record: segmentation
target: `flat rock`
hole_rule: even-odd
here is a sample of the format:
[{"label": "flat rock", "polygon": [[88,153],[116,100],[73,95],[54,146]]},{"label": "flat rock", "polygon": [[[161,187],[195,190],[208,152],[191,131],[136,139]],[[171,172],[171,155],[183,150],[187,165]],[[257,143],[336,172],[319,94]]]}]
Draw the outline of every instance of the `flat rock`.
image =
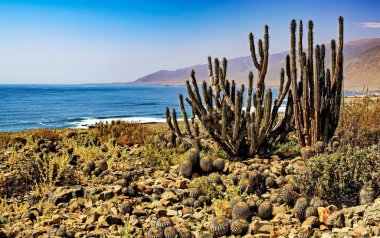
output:
[{"label": "flat rock", "polygon": [[60,204],[61,203],[67,203],[73,198],[83,197],[84,195],[84,189],[82,186],[78,185],[76,186],[68,187],[66,186],[62,187],[58,187],[54,190],[51,192],[49,196],[51,201],[56,205]]},{"label": "flat rock", "polygon": [[373,225],[375,226],[380,224],[380,205],[374,204],[376,205],[369,206],[364,213],[363,217],[366,225]]}]

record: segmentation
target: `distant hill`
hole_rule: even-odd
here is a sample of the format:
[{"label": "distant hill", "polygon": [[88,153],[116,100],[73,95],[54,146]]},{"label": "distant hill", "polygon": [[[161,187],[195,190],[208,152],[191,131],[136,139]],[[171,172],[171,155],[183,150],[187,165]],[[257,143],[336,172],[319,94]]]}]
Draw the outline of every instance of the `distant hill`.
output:
[{"label": "distant hill", "polygon": [[[344,47],[344,72],[345,80],[344,85],[345,89],[356,90],[362,90],[364,86],[374,89],[380,88],[380,38],[375,38],[371,39],[364,39],[347,42]],[[190,73],[193,68],[196,72],[196,76],[199,82],[204,80],[208,81],[208,71],[207,64],[201,64],[175,70],[174,71],[162,70],[156,72],[142,77],[130,83],[136,85],[184,85],[186,80],[190,78]],[[251,69],[256,75],[256,71],[253,66],[250,55],[245,57],[234,58],[228,60],[228,67],[227,78],[235,80],[238,83],[246,83],[247,77]],[[280,69],[285,66],[285,58],[288,52],[280,52],[282,53],[271,54],[269,58],[269,64],[266,81],[266,85],[270,87],[276,87],[278,84]],[[326,45],[326,61],[328,65],[330,61],[330,47]]]}]

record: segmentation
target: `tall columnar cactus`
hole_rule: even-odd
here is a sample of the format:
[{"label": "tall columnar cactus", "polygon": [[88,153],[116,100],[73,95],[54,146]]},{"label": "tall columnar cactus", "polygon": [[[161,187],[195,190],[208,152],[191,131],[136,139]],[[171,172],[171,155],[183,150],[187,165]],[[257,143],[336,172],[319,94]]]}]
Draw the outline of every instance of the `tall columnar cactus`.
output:
[{"label": "tall columnar cactus", "polygon": [[[301,20],[299,24],[298,39],[298,52],[296,48],[296,21],[292,20],[290,30],[291,34],[290,53],[290,77],[292,82],[293,102],[293,113],[296,132],[300,146],[309,146],[313,145],[318,141],[323,141],[326,143],[333,137],[338,123],[342,95],[343,77],[343,17],[339,17],[339,39],[337,47],[335,40],[331,40],[331,70],[325,68],[325,45],[317,45],[313,54],[314,49],[313,40],[313,22],[309,20],[308,29],[308,48],[306,54],[303,50],[302,40],[303,34],[303,25]],[[299,81],[297,75],[297,67],[300,74]]]},{"label": "tall columnar cactus", "polygon": [[[227,80],[227,60],[224,58],[221,66],[218,59],[215,59],[213,65],[211,56],[208,59],[210,85],[203,81],[201,94],[198,86],[194,70],[191,74],[192,82],[186,81],[187,90],[189,97],[185,99],[192,107],[193,116],[190,124],[183,103],[183,95],[179,96],[180,107],[185,127],[185,132],[181,132],[178,125],[174,108],[171,116],[167,107],[166,112],[167,122],[172,132],[178,137],[198,147],[199,149],[199,129],[194,121],[194,117],[197,117],[207,133],[217,144],[231,156],[238,155],[246,155],[250,156],[258,152],[261,147],[269,138],[278,139],[283,138],[291,128],[292,115],[292,96],[289,92],[287,105],[285,114],[280,121],[278,118],[278,110],[288,93],[291,83],[288,68],[287,73],[287,81],[285,84],[285,72],[283,68],[281,71],[279,92],[277,97],[272,104],[272,93],[271,89],[265,90],[265,79],[268,65],[269,51],[269,41],[268,26],[265,26],[265,31],[263,40],[258,41],[258,59],[256,51],[253,33],[249,35],[250,48],[253,64],[257,71],[257,81],[255,93],[253,90],[253,80],[254,76],[251,71],[248,76],[248,86],[245,109],[243,111],[243,102],[245,86],[241,85],[241,89],[237,89],[236,82]],[[289,59],[287,65],[289,68]]]}]

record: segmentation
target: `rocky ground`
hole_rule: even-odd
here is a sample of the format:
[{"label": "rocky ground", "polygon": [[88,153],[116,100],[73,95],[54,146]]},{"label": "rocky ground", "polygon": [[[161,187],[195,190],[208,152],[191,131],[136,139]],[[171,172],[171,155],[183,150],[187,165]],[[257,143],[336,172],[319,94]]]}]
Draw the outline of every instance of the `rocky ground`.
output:
[{"label": "rocky ground", "polygon": [[[124,146],[113,146],[113,142],[92,147],[91,151],[96,150],[97,157],[91,160],[84,160],[85,155],[79,153],[81,147],[75,147],[72,151],[65,141],[53,142],[46,140],[21,146],[16,149],[5,148],[1,151],[0,166],[2,173],[0,180],[4,195],[1,204],[0,237],[148,237],[152,238],[191,237],[354,237],[380,237],[380,197],[375,198],[371,192],[362,198],[361,205],[350,207],[338,207],[316,197],[305,197],[297,187],[295,177],[305,169],[305,161],[300,157],[285,159],[275,155],[265,158],[256,157],[243,160],[236,158],[232,160],[218,159],[210,159],[202,153],[191,150],[184,153],[183,163],[162,168],[147,166],[143,158],[145,147],[140,145]],[[65,179],[79,177],[69,183],[60,181],[51,186],[30,189],[23,193],[17,191],[26,180],[20,180],[20,173],[28,173],[20,168],[21,162],[31,166],[28,162],[37,152],[43,159],[69,155],[65,163],[69,164],[64,170]],[[15,158],[15,152],[23,155],[21,161]],[[60,170],[51,168],[56,178]]]}]

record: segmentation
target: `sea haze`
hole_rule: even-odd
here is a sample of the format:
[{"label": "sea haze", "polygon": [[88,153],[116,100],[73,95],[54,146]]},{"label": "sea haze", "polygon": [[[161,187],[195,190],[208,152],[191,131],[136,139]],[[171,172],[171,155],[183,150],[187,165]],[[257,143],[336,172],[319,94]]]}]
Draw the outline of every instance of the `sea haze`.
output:
[{"label": "sea haze", "polygon": [[[165,118],[164,111],[166,106],[177,109],[176,110],[179,115],[178,98],[179,93],[186,95],[186,88],[182,86],[138,86],[106,84],[100,84],[98,85],[0,85],[0,131],[18,131],[35,128],[83,128],[100,120],[107,121],[119,119],[128,121],[143,122],[164,122]],[[277,90],[273,89],[273,97],[277,97]],[[189,116],[191,111],[187,106]]]}]

